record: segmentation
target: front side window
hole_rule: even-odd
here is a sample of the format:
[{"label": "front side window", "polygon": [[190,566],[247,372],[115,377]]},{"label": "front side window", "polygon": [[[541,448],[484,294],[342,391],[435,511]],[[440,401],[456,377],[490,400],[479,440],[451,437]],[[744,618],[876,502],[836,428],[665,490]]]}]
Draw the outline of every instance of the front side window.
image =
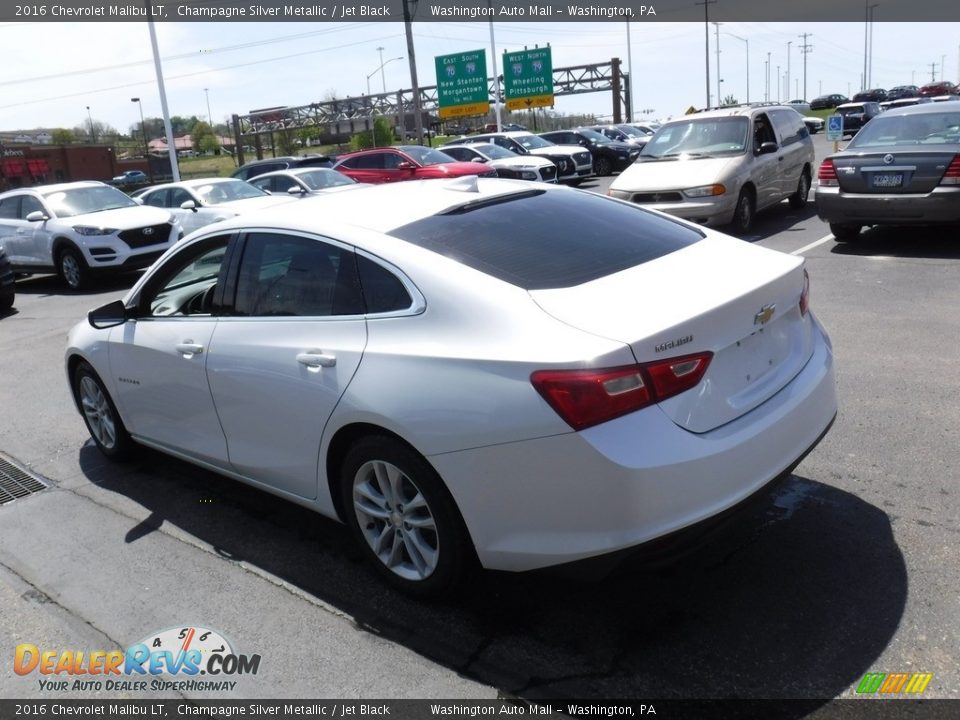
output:
[{"label": "front side window", "polygon": [[13,196],[0,200],[0,219],[17,219],[18,217],[19,196]]},{"label": "front side window", "polygon": [[145,288],[139,303],[141,315],[151,317],[209,316],[216,313],[213,303],[216,287],[221,278],[223,262],[229,237],[219,236],[193,245],[168,259],[164,265],[151,279]]},{"label": "front side window", "polygon": [[46,213],[45,209],[40,201],[32,195],[24,195],[22,198],[20,210],[20,218],[25,220],[29,214],[36,211],[40,211]]},{"label": "front side window", "polygon": [[235,314],[243,316],[279,316],[322,317],[363,314],[363,308],[356,263],[353,252],[311,237],[262,232],[250,234],[247,238],[240,267],[235,304]]},{"label": "front side window", "polygon": [[143,198],[145,205],[156,207],[167,207],[167,198],[169,194],[168,190],[164,189],[146,194]]},{"label": "front side window", "polygon": [[190,193],[181,188],[170,188],[170,197],[168,207],[177,208],[181,207],[182,203],[189,201],[197,202]]}]

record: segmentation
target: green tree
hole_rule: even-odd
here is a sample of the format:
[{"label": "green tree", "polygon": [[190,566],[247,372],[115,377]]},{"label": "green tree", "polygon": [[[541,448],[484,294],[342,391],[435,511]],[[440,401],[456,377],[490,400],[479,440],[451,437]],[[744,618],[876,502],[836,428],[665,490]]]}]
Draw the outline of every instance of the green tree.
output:
[{"label": "green tree", "polygon": [[201,120],[194,124],[191,130],[191,137],[194,150],[206,153],[216,151],[220,146],[219,141],[210,125],[206,122]]},{"label": "green tree", "polygon": [[350,143],[351,150],[356,150],[377,147],[382,147],[391,146],[393,139],[393,129],[389,119],[385,117],[376,117],[374,121],[374,129],[362,131],[351,136]]},{"label": "green tree", "polygon": [[726,106],[733,105],[738,105],[739,103],[738,99],[731,94],[724,97],[722,105]]},{"label": "green tree", "polygon": [[64,128],[56,128],[51,133],[52,137],[52,141],[54,144],[63,145],[74,143],[76,138],[72,130]]}]

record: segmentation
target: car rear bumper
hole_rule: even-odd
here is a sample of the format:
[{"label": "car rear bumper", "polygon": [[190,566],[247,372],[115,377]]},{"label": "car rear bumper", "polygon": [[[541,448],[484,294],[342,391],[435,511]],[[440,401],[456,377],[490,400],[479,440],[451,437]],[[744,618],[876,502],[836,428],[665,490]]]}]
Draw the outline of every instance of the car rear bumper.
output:
[{"label": "car rear bumper", "polygon": [[818,216],[824,221],[832,223],[887,224],[943,224],[960,222],[960,186],[941,186],[926,194],[871,194],[845,193],[836,187],[817,187],[815,197]]},{"label": "car rear bumper", "polygon": [[680,428],[655,406],[579,432],[528,441],[436,455],[429,458],[447,483],[460,508],[482,564],[491,569],[522,571],[568,563],[631,548],[716,516],[748,498],[790,468],[818,442],[837,414],[832,354],[827,337],[817,325],[817,347],[803,370],[786,386],[756,409],[708,433],[694,434]]}]

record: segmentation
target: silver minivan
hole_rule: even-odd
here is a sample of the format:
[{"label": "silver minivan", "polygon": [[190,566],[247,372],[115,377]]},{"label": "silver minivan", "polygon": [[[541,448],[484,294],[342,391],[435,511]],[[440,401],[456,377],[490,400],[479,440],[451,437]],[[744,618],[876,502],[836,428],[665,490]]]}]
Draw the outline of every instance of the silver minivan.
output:
[{"label": "silver minivan", "polygon": [[646,144],[635,162],[616,178],[607,192],[610,196],[640,204],[697,223],[710,226],[731,225],[736,233],[747,233],[751,227],[756,212],[789,198],[790,206],[797,209],[804,207],[810,190],[814,152],[812,141],[802,116],[789,106],[767,104],[724,108],[695,113],[664,124]]}]

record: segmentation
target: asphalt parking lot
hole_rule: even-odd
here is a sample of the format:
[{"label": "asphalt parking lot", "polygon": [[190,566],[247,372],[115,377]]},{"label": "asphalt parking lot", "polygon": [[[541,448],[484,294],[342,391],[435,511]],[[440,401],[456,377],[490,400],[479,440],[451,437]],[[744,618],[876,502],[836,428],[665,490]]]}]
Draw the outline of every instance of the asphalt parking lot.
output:
[{"label": "asphalt parking lot", "polygon": [[[50,276],[18,280],[15,311],[0,320],[0,454],[49,479],[50,488],[0,508],[0,635],[45,649],[120,649],[165,628],[193,626],[220,630],[239,652],[261,654],[260,673],[239,677],[230,698],[491,698],[499,695],[539,698],[851,697],[866,672],[933,672],[925,697],[960,698],[960,483],[960,368],[955,359],[960,322],[951,308],[960,307],[960,249],[955,228],[873,229],[855,244],[836,244],[811,205],[799,212],[785,204],[761,214],[747,241],[805,257],[811,280],[811,306],[833,337],[840,411],[832,431],[778,489],[703,545],[666,564],[635,558],[601,581],[545,575],[484,574],[461,599],[423,604],[389,590],[369,570],[343,527],[291,504],[151,451],[131,465],[113,465],[98,455],[70,398],[61,363],[66,332],[88,309],[120,297],[133,280],[127,276],[87,294],[69,294]],[[0,698],[57,697],[31,676],[17,676],[6,667],[0,673]],[[125,692],[97,692],[60,697],[115,697]],[[823,135],[816,138],[819,157],[828,151]],[[602,193],[610,179],[584,185]]]}]

